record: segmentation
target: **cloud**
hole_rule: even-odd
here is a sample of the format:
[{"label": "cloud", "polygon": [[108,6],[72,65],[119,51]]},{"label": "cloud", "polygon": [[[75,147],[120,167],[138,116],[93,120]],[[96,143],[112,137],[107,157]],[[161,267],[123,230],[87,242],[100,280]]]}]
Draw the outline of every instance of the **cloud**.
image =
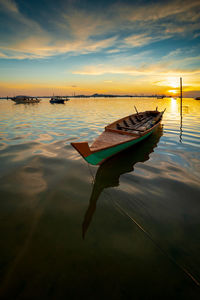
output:
[{"label": "cloud", "polygon": [[[71,8],[68,12],[68,14],[62,11],[59,17],[59,21],[51,23],[59,28],[54,28],[54,33],[48,31],[48,27],[45,29],[38,23],[22,14],[14,1],[10,0],[6,1],[0,0],[0,5],[2,5],[4,13],[7,14],[7,28],[11,27],[10,23],[13,21],[15,25],[10,31],[11,39],[8,35],[4,41],[3,38],[0,47],[1,53],[0,57],[8,59],[26,59],[28,58],[33,59],[49,57],[66,53],[77,54],[84,54],[99,51],[114,46],[117,37],[115,36],[108,37],[104,36],[97,37],[97,32],[100,34],[105,30],[100,18],[94,15],[90,15],[83,11],[75,10]],[[61,26],[64,30],[64,36],[56,36],[56,32],[55,29],[59,29]],[[49,17],[48,23],[53,18]]]},{"label": "cloud", "polygon": [[17,13],[18,15],[19,11],[18,8],[16,4],[13,0],[0,0],[0,5],[4,11],[5,10],[8,11],[12,13]]},{"label": "cloud", "polygon": [[115,11],[122,17],[126,16],[126,18],[130,21],[134,22],[135,21],[153,21],[162,19],[170,17],[170,18],[175,16],[173,15],[184,15],[186,14],[192,10],[192,11],[199,8],[199,1],[197,0],[188,1],[186,0],[178,0],[174,1],[171,1],[151,3],[150,2],[142,5],[140,3],[140,6],[136,4],[131,5],[127,4],[119,4],[115,5]]},{"label": "cloud", "polygon": [[[5,30],[5,33],[7,29],[7,34],[3,35],[4,32],[0,33],[2,34],[1,40],[0,49],[6,59],[16,59],[33,58],[37,58],[38,56],[37,50],[40,42],[43,45],[47,40],[50,41],[50,36],[47,31],[42,28],[37,22],[30,18],[29,18],[22,13],[14,0],[0,0],[0,5],[4,14],[4,22],[2,22],[2,26]],[[32,51],[29,50],[32,48]]]},{"label": "cloud", "polygon": [[101,36],[113,29],[116,23],[112,21],[114,20],[107,17],[109,16],[106,13],[104,14],[98,11],[93,11],[90,13],[91,12],[81,9],[70,8],[66,13],[61,14],[61,17],[62,27],[64,23],[65,24],[65,28],[70,31],[70,32],[74,38],[85,39],[89,39],[87,38],[97,36]]},{"label": "cloud", "polygon": [[136,35],[133,35],[128,37],[124,39],[125,44],[129,45],[133,47],[139,47],[150,43],[153,39],[152,37],[148,36],[145,35],[147,34],[140,34]]},{"label": "cloud", "polygon": [[6,58],[6,55],[5,54],[0,52],[0,58]]},{"label": "cloud", "polygon": [[79,1],[68,1],[65,7],[58,6],[54,11],[47,7],[45,11],[46,22],[38,18],[27,16],[19,7],[14,0],[0,0],[0,4],[4,14],[8,17],[5,21],[4,28],[8,28],[8,34],[1,38],[1,58],[21,59],[28,58],[32,59],[49,57],[66,53],[75,54],[82,54],[98,52],[103,50],[108,54],[117,54],[136,47],[144,47],[154,42],[162,41],[171,37],[188,33],[194,32],[194,36],[198,37],[197,31],[200,27],[198,7],[199,2],[195,0],[190,1],[182,0],[147,3],[139,6],[135,1],[130,4],[118,1],[116,5],[107,3],[104,10],[91,9],[89,3],[86,9],[81,6]]},{"label": "cloud", "polygon": [[156,36],[149,36],[145,33],[141,34],[138,34],[132,35],[124,39],[124,46],[133,47],[140,47],[145,45],[150,44],[154,42],[161,41],[161,40],[170,38],[170,36],[168,35],[159,35],[159,34]]},{"label": "cloud", "polygon": [[119,53],[120,51],[120,49],[112,49],[107,51],[108,54]]},{"label": "cloud", "polygon": [[194,69],[196,70],[190,69],[185,70],[180,68],[168,68],[170,63],[166,62],[159,62],[161,63],[146,65],[141,65],[140,67],[128,66],[122,66],[120,67],[104,65],[90,66],[85,67],[81,70],[77,70],[73,72],[73,74],[86,75],[94,75],[115,74],[125,74],[133,76],[150,76],[148,75],[157,76],[161,76],[159,75],[166,76],[180,76],[180,74],[184,74],[186,76],[192,75],[196,75],[200,74],[200,68]]},{"label": "cloud", "polygon": [[57,42],[53,45],[49,45],[54,42],[48,37],[39,37],[33,36],[28,38],[9,46],[0,46],[0,49],[5,52],[2,53],[2,57],[7,58],[15,59],[36,58],[42,58],[67,53],[85,54],[88,53],[97,52],[103,49],[110,47],[115,43],[116,37],[108,38],[103,40],[97,41],[89,40],[91,39],[85,40],[67,41]]},{"label": "cloud", "polygon": [[[37,31],[37,34],[42,33],[46,33],[47,35],[47,32],[43,30],[39,24],[35,21],[27,17],[22,13],[20,11],[17,5],[14,0],[0,0],[0,5],[2,9],[2,10],[7,17],[6,19],[7,23],[7,25],[14,33],[13,39],[16,36],[23,36],[24,32],[27,33],[29,29],[30,30],[32,31],[30,32]],[[22,32],[17,32],[17,28],[20,26],[24,26],[20,28],[22,29]],[[15,27],[14,28],[10,28],[13,26],[13,23],[10,21],[12,21],[15,23]],[[11,25],[8,24],[11,22]]]},{"label": "cloud", "polygon": [[194,33],[194,38],[196,38],[200,37],[200,33],[196,33],[195,35]]}]

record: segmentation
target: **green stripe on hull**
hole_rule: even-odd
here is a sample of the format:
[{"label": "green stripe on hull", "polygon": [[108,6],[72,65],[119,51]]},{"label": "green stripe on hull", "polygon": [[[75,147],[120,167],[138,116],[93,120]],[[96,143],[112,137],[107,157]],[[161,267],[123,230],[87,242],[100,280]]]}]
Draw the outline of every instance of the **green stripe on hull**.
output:
[{"label": "green stripe on hull", "polygon": [[133,140],[119,145],[106,149],[92,154],[86,157],[85,156],[85,160],[89,163],[93,165],[97,165],[98,164],[102,161],[109,157],[114,155],[119,152],[126,149],[131,146],[141,141],[149,136],[154,130],[150,132],[136,140]]}]

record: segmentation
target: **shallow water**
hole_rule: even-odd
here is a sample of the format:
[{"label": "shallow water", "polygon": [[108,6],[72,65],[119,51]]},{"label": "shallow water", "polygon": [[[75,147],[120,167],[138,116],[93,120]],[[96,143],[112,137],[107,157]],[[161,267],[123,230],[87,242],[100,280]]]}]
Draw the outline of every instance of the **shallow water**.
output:
[{"label": "shallow water", "polygon": [[[182,124],[180,118],[179,99],[126,98],[96,99],[72,99],[63,105],[51,105],[47,99],[38,104],[16,104],[9,100],[0,100],[0,232],[1,236],[0,259],[0,299],[79,299],[85,297],[89,299],[156,299],[199,299],[200,267],[200,165],[200,102],[192,99],[183,99]],[[141,111],[155,109],[156,105],[160,111],[166,108],[161,127],[145,141],[110,160],[101,167],[89,166],[69,144],[73,141],[91,141],[100,134],[107,124],[134,111],[134,104]]]}]

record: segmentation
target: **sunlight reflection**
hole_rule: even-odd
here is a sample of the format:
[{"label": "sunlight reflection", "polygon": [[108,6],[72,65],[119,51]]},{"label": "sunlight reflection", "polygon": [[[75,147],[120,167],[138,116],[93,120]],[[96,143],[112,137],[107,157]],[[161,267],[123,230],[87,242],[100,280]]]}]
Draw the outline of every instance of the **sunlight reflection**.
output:
[{"label": "sunlight reflection", "polygon": [[171,111],[175,113],[176,112],[177,114],[178,110],[178,106],[177,102],[175,98],[171,98]]}]

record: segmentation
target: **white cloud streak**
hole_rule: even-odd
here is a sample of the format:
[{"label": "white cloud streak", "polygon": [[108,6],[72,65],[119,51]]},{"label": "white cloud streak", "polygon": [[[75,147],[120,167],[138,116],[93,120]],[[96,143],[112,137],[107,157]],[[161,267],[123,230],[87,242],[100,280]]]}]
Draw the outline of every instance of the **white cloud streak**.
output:
[{"label": "white cloud streak", "polygon": [[[120,4],[108,6],[106,12],[95,12],[91,13],[82,9],[72,8],[61,12],[58,20],[52,22],[58,31],[62,27],[63,36],[56,36],[56,34],[49,31],[47,27],[45,29],[38,23],[34,20],[30,19],[21,13],[14,0],[0,0],[0,4],[3,10],[8,16],[16,22],[16,36],[13,35],[10,41],[2,41],[0,48],[1,52],[1,58],[21,59],[28,58],[32,59],[37,58],[43,58],[67,53],[76,54],[83,54],[105,50],[109,54],[115,54],[137,47],[143,47],[152,43],[166,39],[176,35],[182,35],[186,32],[194,31],[200,29],[200,23],[198,19],[199,14],[196,8],[198,7],[198,1],[177,0],[172,2],[148,3],[139,7],[133,3],[132,5]],[[190,23],[192,16],[197,22]],[[169,22],[165,22],[168,17],[172,18]],[[124,35],[120,35],[122,31],[127,33]],[[161,24],[156,22],[163,20]],[[182,21],[181,25],[176,22]],[[17,26],[21,26],[19,31]],[[197,32],[194,36],[198,37]]]},{"label": "white cloud streak", "polygon": [[177,76],[179,77],[182,74],[186,75],[184,76],[196,75],[200,74],[200,68],[198,67],[195,69],[190,69],[174,68],[172,67],[173,63],[171,60],[170,67],[169,69],[169,62],[162,62],[153,64],[148,66],[144,65],[139,67],[129,66],[123,66],[119,67],[113,66],[103,66],[105,65],[89,66],[85,67],[81,70],[77,70],[72,73],[74,74],[85,75],[89,75],[93,76],[94,75],[115,74],[124,74],[134,76],[150,76],[148,75],[156,76],[160,75]]}]

